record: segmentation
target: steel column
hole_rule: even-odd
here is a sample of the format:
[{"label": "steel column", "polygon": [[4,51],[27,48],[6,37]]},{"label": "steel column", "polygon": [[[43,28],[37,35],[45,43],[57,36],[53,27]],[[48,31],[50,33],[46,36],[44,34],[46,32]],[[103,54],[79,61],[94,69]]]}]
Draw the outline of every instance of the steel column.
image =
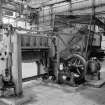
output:
[{"label": "steel column", "polygon": [[12,59],[13,63],[12,68],[12,72],[13,80],[15,84],[16,91],[16,95],[18,95],[18,96],[22,94],[22,73],[21,60],[21,36],[19,34],[15,33],[13,37],[14,37],[13,40],[13,46],[14,44],[13,48],[13,52]]}]

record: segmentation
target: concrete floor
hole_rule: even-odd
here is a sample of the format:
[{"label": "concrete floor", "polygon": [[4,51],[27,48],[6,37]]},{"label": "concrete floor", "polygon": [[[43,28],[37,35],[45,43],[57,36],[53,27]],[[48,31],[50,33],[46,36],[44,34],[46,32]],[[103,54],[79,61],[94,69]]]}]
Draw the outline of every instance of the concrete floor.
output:
[{"label": "concrete floor", "polygon": [[[66,85],[62,85],[54,84],[50,82],[43,82],[39,80],[38,81],[34,80],[35,81],[31,81],[23,84],[23,86],[24,94],[29,95],[32,97],[32,100],[29,102],[23,105],[105,105],[105,86],[104,86],[100,88],[95,88],[87,86],[80,85],[79,87],[71,87]],[[105,79],[105,62],[102,63],[101,74],[101,78],[104,79]]]},{"label": "concrete floor", "polygon": [[104,86],[101,88],[94,88],[86,86],[82,86],[82,85],[78,87],[72,87],[65,85],[60,85],[49,83],[38,81],[30,81],[32,82],[24,83],[23,87],[24,89],[24,95],[28,95],[32,97],[32,100],[26,104],[23,105],[105,105],[105,86]]},{"label": "concrete floor", "polygon": [[[31,99],[27,102],[23,104],[10,104],[8,103],[10,102],[6,102],[9,104],[4,104],[0,101],[0,105],[105,105],[105,86],[104,86],[100,88],[94,88],[87,86],[82,86],[82,85],[78,87],[72,87],[65,85],[60,85],[49,82],[43,82],[39,80],[34,80],[29,82],[23,83],[23,88],[24,94],[22,94],[26,97],[31,97]],[[17,100],[17,98],[14,99]]]},{"label": "concrete floor", "polygon": [[[38,80],[34,80],[27,82],[23,83],[23,94],[26,98],[26,96],[31,97],[30,101],[27,102],[23,104],[17,104],[20,105],[105,105],[105,84],[103,87],[99,88],[92,88],[94,87],[80,85],[79,87],[73,87],[66,85],[58,85],[58,84],[46,81],[43,81],[39,79]],[[102,80],[105,80],[105,62],[103,62],[102,65],[101,72],[101,76]],[[1,102],[0,100],[0,105],[6,105],[2,103]],[[15,100],[17,100],[16,97]],[[14,105],[16,104],[11,104]],[[8,105],[10,105],[9,103]]]}]

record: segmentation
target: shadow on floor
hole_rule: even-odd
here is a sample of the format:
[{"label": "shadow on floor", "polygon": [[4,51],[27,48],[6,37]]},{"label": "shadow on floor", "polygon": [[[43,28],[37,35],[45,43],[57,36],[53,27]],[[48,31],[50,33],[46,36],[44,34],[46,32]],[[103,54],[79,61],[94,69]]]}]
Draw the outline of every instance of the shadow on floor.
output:
[{"label": "shadow on floor", "polygon": [[82,90],[78,90],[78,91],[82,97],[86,98],[95,102],[100,105],[105,105],[105,86],[101,87],[103,88],[95,88],[89,87],[83,90],[81,89]]}]

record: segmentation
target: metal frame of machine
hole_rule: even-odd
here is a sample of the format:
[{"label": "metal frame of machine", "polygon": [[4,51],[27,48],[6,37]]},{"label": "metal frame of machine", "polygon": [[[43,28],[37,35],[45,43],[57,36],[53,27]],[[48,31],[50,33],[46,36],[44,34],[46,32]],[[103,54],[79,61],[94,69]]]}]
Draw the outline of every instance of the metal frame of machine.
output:
[{"label": "metal frame of machine", "polygon": [[[33,33],[29,31],[18,28],[10,26],[12,25],[2,24],[1,26],[1,30],[6,30],[7,34],[6,35],[8,36],[7,39],[9,43],[8,46],[8,54],[11,55],[7,57],[8,61],[9,66],[8,67],[3,69],[3,72],[6,73],[8,69],[9,73],[10,72],[9,76],[13,78],[7,80],[7,78],[5,75],[6,81],[6,85],[4,85],[4,83],[3,79],[1,78],[0,82],[1,86],[0,89],[1,87],[2,94],[0,95],[5,95],[4,92],[9,88],[14,88],[14,92],[17,96],[22,94],[23,90],[22,89],[22,82],[23,82],[38,78],[38,77],[42,77],[44,79],[48,79],[50,75],[52,76],[52,73],[50,73],[49,67],[50,59],[49,55],[50,53],[49,51],[51,47],[52,41],[53,39],[57,39],[56,38],[55,36],[50,36],[42,34],[36,35]],[[30,59],[36,61],[38,66],[38,75],[36,75],[32,77],[26,78],[22,78],[22,66],[21,64],[22,60],[28,60]],[[44,65],[45,69],[43,70],[46,71],[42,74],[41,75],[41,70],[40,66],[43,65]],[[2,32],[1,35],[4,36],[5,34],[6,33]],[[3,77],[3,75],[1,72],[0,76]],[[4,61],[5,65],[7,62],[7,61]],[[7,43],[6,41],[5,43]],[[58,55],[57,53],[56,55]],[[56,59],[56,56],[55,57]]]},{"label": "metal frame of machine", "polygon": [[[0,45],[1,45],[0,49],[0,53],[1,55],[0,56],[1,60],[0,58],[1,71],[0,69],[1,75],[0,73],[1,77],[1,87],[0,89],[3,93],[3,94],[1,92],[1,95],[5,95],[4,94],[5,89],[6,91],[9,88],[14,88],[14,92],[17,96],[18,95],[22,94],[22,83],[21,79],[22,81],[21,74],[21,58],[20,43],[20,37],[15,30],[16,29],[11,26],[13,25],[7,24],[1,24],[0,27],[1,34],[1,38]],[[4,52],[5,54],[3,57]]]},{"label": "metal frame of machine", "polygon": [[[57,74],[55,74],[57,78],[57,81],[60,83],[64,83],[64,82],[74,85],[76,85],[74,81],[75,80],[79,83],[78,81],[79,79],[83,81],[85,81],[87,70],[86,71],[87,61],[93,56],[94,58],[93,54],[92,56],[89,56],[90,51],[91,53],[96,53],[97,48],[99,51],[101,47],[101,43],[100,46],[98,48],[94,46],[92,46],[93,39],[93,35],[95,34],[94,30],[92,31],[91,32],[91,27],[95,27],[95,25],[99,26],[100,28],[105,29],[105,24],[99,20],[99,19],[92,15],[55,15],[54,24],[54,34],[56,33],[57,38],[59,34],[60,37],[59,32],[60,27],[61,29],[65,27],[72,27],[73,24],[84,24],[89,25],[89,30],[86,30],[88,34],[87,35],[87,39],[84,41],[86,41],[85,46],[85,50],[81,50],[80,52],[76,51],[75,53],[75,51],[71,53],[71,52],[68,53],[68,57],[66,59],[62,59],[59,52],[59,47],[58,48],[57,56],[58,58],[56,59],[58,64],[57,65]],[[86,36],[85,30],[83,29],[84,30],[80,30],[78,31]],[[61,64],[61,68],[59,70],[59,65]],[[67,49],[65,49],[64,53],[67,50],[69,50]],[[74,72],[76,68],[76,72],[74,74]],[[96,54],[94,54],[95,56],[96,57],[97,57]],[[68,45],[72,47],[72,45]],[[91,49],[95,49],[94,51]],[[101,42],[101,37],[100,40]],[[71,41],[72,42],[72,38]],[[57,45],[59,46],[59,44]],[[60,63],[64,63],[62,64]],[[70,47],[69,49],[70,50]]]},{"label": "metal frame of machine", "polygon": [[[7,28],[7,25],[3,25],[1,26],[1,30],[3,29],[7,29],[7,35],[10,37],[6,38],[9,40],[8,49],[9,58],[9,67],[11,69],[8,69],[9,68],[3,70],[6,72],[7,69],[9,70],[11,72],[10,76],[12,76],[12,81],[14,85],[12,85],[9,87],[8,86],[4,88],[13,88],[14,88],[16,96],[22,94],[22,74],[21,63],[22,57],[24,54],[24,53],[28,52],[28,53],[33,51],[34,53],[33,55],[37,55],[37,53],[38,53],[38,58],[35,57],[38,62],[38,71],[40,75],[36,76],[38,77],[42,76],[43,79],[48,79],[50,75],[51,77],[52,75],[52,80],[55,80],[60,83],[64,82],[75,85],[74,80],[75,79],[77,83],[79,79],[80,80],[85,80],[86,72],[86,68],[87,54],[88,49],[85,50],[85,59],[83,56],[81,52],[78,55],[78,51],[77,53],[69,53],[69,55],[67,59],[62,59],[60,58],[59,45],[59,40],[61,40],[63,41],[56,29],[60,27],[56,27],[54,23],[54,31],[49,32],[48,31],[46,36],[36,36],[30,33],[25,31],[27,33],[22,34],[21,31],[16,31],[20,29],[18,29],[11,26],[10,26]],[[96,18],[92,16],[72,16],[62,16],[61,14],[61,18],[56,21],[56,18],[54,22],[57,23],[62,23],[62,19],[63,19],[63,23],[67,23],[66,25],[71,26],[70,24],[73,23],[77,23],[82,21],[83,22],[80,24],[89,24],[90,22],[90,26],[95,23],[102,28],[104,28],[105,25],[99,20]],[[47,40],[51,39],[50,40],[50,44],[42,43],[43,41],[36,41],[37,40],[36,37],[40,37],[40,40],[42,40],[43,37],[48,39]],[[40,65],[42,64],[44,63],[46,71],[46,73],[44,74],[40,74]],[[48,55],[50,54],[51,47],[52,43],[55,51],[55,52],[53,56]],[[23,81],[26,81],[34,78],[36,77],[31,77],[27,79],[23,79]],[[91,31],[89,31],[88,38],[90,38],[90,35]],[[22,38],[22,37],[28,37],[23,41]],[[32,40],[35,38],[35,39],[33,42]],[[64,65],[59,65],[62,63]],[[75,76],[77,78],[74,78],[74,74]],[[76,73],[73,72],[76,70]],[[20,54],[23,53],[23,55]],[[72,72],[70,71],[71,69],[72,71]],[[8,81],[9,83],[11,82],[9,81]],[[59,17],[60,17],[60,16],[56,16]],[[24,42],[25,40],[25,43],[22,42]],[[72,67],[71,65],[72,62]],[[83,21],[81,20],[85,20]],[[83,32],[82,30],[81,32]],[[89,39],[87,40],[89,41]],[[66,19],[66,22],[65,21]],[[37,42],[39,43],[36,43]]]}]

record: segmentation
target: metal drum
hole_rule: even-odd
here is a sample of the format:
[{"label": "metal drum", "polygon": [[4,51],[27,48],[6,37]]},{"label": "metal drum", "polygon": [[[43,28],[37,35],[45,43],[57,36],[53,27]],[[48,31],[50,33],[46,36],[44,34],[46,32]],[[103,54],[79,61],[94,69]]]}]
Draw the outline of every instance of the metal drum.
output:
[{"label": "metal drum", "polygon": [[100,47],[101,45],[102,36],[99,34],[95,34],[93,38],[92,46]]},{"label": "metal drum", "polygon": [[100,71],[100,67],[101,67],[99,62],[98,62],[96,58],[91,58],[87,63],[87,72],[88,74],[92,74],[96,73]]}]

